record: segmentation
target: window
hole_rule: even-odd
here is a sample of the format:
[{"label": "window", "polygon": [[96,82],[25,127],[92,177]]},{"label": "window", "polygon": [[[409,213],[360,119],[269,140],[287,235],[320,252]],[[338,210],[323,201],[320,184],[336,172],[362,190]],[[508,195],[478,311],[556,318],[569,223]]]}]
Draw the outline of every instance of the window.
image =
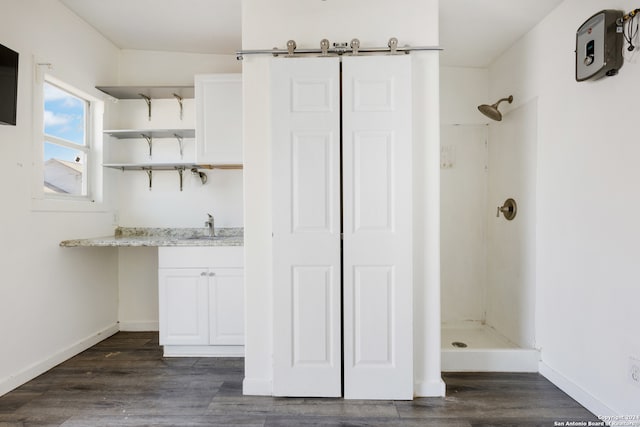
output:
[{"label": "window", "polygon": [[89,198],[90,158],[92,154],[89,135],[90,111],[90,102],[78,94],[58,86],[48,81],[44,81],[43,90],[43,127],[44,131],[43,144],[43,186],[45,197]]}]

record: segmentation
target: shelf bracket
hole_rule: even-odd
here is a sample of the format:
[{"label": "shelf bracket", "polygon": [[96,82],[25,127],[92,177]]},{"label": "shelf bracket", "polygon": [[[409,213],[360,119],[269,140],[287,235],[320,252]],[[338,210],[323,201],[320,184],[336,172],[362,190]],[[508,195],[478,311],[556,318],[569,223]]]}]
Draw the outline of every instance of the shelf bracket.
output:
[{"label": "shelf bracket", "polygon": [[183,159],[183,147],[184,149],[183,141],[183,137],[177,134],[174,134],[174,137],[177,139],[179,147],[180,158]]},{"label": "shelf bracket", "polygon": [[180,191],[183,191],[183,173],[185,169],[184,167],[176,167],[177,172],[178,170],[179,177],[179,181]]},{"label": "shelf bracket", "polygon": [[173,93],[174,98],[175,97],[179,104],[179,109],[180,113],[179,114],[180,120],[183,120],[183,97],[175,93]]},{"label": "shelf bracket", "polygon": [[149,148],[149,156],[151,159],[152,155],[153,139],[151,135],[141,134],[141,138],[142,137],[147,141]]},{"label": "shelf bracket", "polygon": [[147,105],[148,109],[148,119],[150,122],[152,114],[151,111],[151,98],[141,93],[137,94],[144,99]]},{"label": "shelf bracket", "polygon": [[149,191],[153,190],[152,189],[152,178],[153,180],[152,173],[152,169],[144,169],[148,176],[149,187]]}]

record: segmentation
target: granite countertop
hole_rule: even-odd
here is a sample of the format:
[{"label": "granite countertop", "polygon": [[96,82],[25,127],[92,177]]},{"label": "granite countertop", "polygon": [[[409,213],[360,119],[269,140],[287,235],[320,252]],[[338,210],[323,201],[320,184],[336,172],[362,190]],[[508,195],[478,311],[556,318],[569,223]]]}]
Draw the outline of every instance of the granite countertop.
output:
[{"label": "granite countertop", "polygon": [[203,228],[133,228],[117,227],[113,236],[67,240],[60,242],[60,246],[65,247],[148,247],[171,246],[243,246],[243,228],[224,228],[216,229],[216,235],[213,239],[207,235],[207,230]]}]

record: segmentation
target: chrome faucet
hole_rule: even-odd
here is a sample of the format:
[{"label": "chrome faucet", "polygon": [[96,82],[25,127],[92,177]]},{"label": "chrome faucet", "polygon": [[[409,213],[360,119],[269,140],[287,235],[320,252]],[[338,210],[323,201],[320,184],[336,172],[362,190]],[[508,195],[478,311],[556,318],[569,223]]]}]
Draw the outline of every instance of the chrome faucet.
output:
[{"label": "chrome faucet", "polygon": [[210,214],[206,214],[208,215],[208,219],[205,223],[205,226],[208,230],[208,236],[210,237],[214,237],[215,235],[214,217]]}]

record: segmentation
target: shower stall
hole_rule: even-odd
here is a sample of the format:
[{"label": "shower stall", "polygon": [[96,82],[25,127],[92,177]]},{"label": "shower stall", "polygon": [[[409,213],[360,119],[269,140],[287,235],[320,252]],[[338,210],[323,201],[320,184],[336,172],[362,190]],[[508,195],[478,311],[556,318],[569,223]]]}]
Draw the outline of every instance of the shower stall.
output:
[{"label": "shower stall", "polygon": [[498,109],[499,102],[514,100],[510,97],[502,99],[495,104],[479,106],[480,111],[492,119],[488,125],[443,125],[441,131],[441,227],[442,325],[441,342],[443,371],[489,371],[534,372],[538,370],[539,353],[535,343],[535,305],[536,177],[537,103],[535,99],[521,105],[502,116]]}]

